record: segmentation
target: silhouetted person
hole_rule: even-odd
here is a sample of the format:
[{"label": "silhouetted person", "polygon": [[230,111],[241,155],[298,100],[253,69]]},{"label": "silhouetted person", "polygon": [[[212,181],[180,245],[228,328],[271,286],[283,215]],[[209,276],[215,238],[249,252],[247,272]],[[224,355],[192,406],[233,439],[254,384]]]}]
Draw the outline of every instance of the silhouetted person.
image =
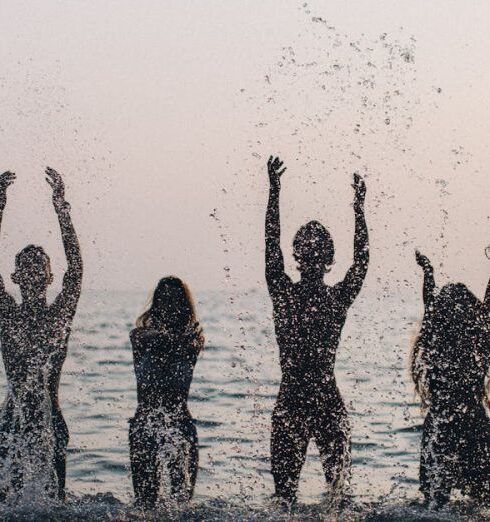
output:
[{"label": "silhouetted person", "polygon": [[319,450],[326,480],[335,492],[340,492],[350,465],[350,428],[345,407],[336,384],[334,373],[336,351],[349,308],[361,289],[367,270],[369,258],[367,229],[364,216],[365,183],[358,174],[354,175],[355,198],[354,203],[355,218],[354,261],[343,280],[332,287],[325,285],[323,279],[334,259],[334,245],[329,233],[318,221],[311,221],[299,229],[293,243],[294,254],[301,276],[300,282],[295,283],[286,275],[280,241],[279,197],[281,176],[286,169],[281,169],[283,163],[279,159],[270,157],[268,164],[270,190],[266,221],[266,278],[273,305],[275,331],[280,353],[282,380],[272,419],[271,457],[276,497],[287,503],[295,502],[301,469],[304,463],[308,444],[313,437]]},{"label": "silhouetted person", "polygon": [[[46,291],[53,278],[49,258],[42,247],[29,245],[17,254],[12,281],[19,285],[22,298],[20,306],[5,290],[3,280],[0,276],[0,334],[1,348],[8,384],[7,393],[0,420],[0,467],[2,498],[21,490],[28,477],[33,481],[42,482],[48,497],[64,499],[66,452],[69,437],[68,430],[59,405],[58,394],[61,370],[66,357],[71,325],[80,295],[82,275],[82,262],[79,244],[70,216],[70,207],[64,197],[64,185],[60,174],[48,167],[46,171],[47,181],[53,190],[53,203],[59,222],[67,263],[67,270],[64,276],[61,291],[52,304],[47,304]],[[6,189],[15,180],[15,174],[7,171],[0,176],[0,224],[6,202]]]},{"label": "silhouetted person", "polygon": [[425,310],[421,330],[415,343],[412,355],[412,376],[426,413],[423,429],[420,468],[420,488],[429,504],[435,508],[448,502],[452,489],[458,489],[476,499],[488,502],[490,498],[490,421],[485,407],[488,403],[485,379],[490,368],[490,323],[489,319],[490,281],[483,302],[478,299],[462,284],[447,284],[438,293],[435,285],[432,266],[428,258],[416,252],[417,263],[424,269],[423,297]]},{"label": "silhouetted person", "polygon": [[[197,358],[204,344],[202,332],[196,319],[195,307],[188,287],[179,278],[167,277],[160,280],[155,290],[150,308],[137,321],[137,326],[130,334],[133,351],[135,373],[137,382],[137,409],[135,415],[130,421],[129,437],[133,486],[137,504],[146,507],[153,507],[158,500],[188,501],[192,497],[198,469],[198,441],[195,425],[187,406],[187,400]],[[161,495],[161,489],[165,487],[165,474],[168,481],[168,493]]]}]

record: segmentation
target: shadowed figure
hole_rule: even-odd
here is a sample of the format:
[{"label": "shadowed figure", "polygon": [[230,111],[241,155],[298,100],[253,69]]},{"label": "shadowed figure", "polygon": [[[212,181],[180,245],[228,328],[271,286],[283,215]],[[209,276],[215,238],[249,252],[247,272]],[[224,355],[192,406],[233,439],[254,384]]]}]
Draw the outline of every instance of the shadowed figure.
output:
[{"label": "shadowed figure", "polygon": [[489,316],[490,294],[490,281],[483,303],[463,284],[447,284],[437,293],[431,264],[428,258],[416,251],[416,260],[424,272],[423,296],[424,306],[424,316],[421,329],[413,348],[411,366],[412,376],[426,412],[422,438],[420,468],[420,488],[430,506],[437,507],[447,503],[452,489],[458,489],[471,497],[488,503],[490,499],[490,420],[487,413],[488,399],[485,381],[490,368],[490,325]]},{"label": "shadowed figure", "polygon": [[266,279],[273,306],[275,331],[280,353],[282,376],[279,393],[272,417],[271,463],[275,486],[275,496],[288,503],[295,502],[301,469],[304,463],[309,442],[313,437],[319,450],[326,481],[334,493],[340,493],[350,465],[350,428],[345,407],[335,381],[334,368],[337,348],[348,310],[361,289],[367,270],[369,258],[367,229],[364,216],[365,183],[359,176],[354,174],[355,204],[354,262],[343,280],[333,286],[325,285],[323,278],[334,259],[334,244],[327,229],[317,221],[311,221],[299,229],[293,243],[294,255],[302,278],[295,284],[285,273],[283,256],[280,245],[280,226],[279,205],[280,181],[285,169],[279,159],[270,157],[268,164],[270,188],[266,220]]},{"label": "shadowed figure", "polygon": [[[187,406],[189,391],[197,358],[204,345],[202,330],[197,322],[195,309],[190,291],[179,278],[167,277],[160,280],[154,293],[150,308],[137,320],[137,326],[130,334],[133,351],[135,373],[137,382],[137,410],[130,422],[129,438],[133,486],[137,505],[152,508],[159,500],[188,501],[192,497],[198,469],[198,441],[195,425]],[[167,486],[167,491],[162,491]]]},{"label": "shadowed figure", "polygon": [[[62,289],[51,305],[46,302],[46,291],[53,278],[49,258],[42,247],[30,245],[18,253],[15,259],[15,271],[11,276],[14,283],[19,285],[22,298],[20,306],[6,291],[3,280],[0,275],[0,334],[1,348],[8,384],[7,392],[0,419],[0,486],[2,499],[20,492],[29,478],[31,487],[41,484],[48,497],[64,499],[66,452],[69,435],[58,401],[58,391],[62,367],[66,357],[71,325],[80,295],[82,276],[82,262],[79,244],[70,216],[70,207],[64,197],[64,185],[60,174],[48,167],[46,171],[46,179],[53,190],[53,203],[58,219],[67,262],[67,270],[63,278]],[[7,187],[15,180],[15,174],[7,171],[0,176],[0,225],[5,206]]]}]

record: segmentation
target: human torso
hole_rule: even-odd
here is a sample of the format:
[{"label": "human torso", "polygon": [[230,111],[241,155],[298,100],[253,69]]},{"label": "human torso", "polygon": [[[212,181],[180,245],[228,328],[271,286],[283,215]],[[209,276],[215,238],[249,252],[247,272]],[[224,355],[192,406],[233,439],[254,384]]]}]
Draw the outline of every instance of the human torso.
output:
[{"label": "human torso", "polygon": [[333,372],[338,344],[347,313],[347,308],[342,302],[334,287],[324,285],[312,286],[299,282],[286,284],[273,298],[275,332],[279,348],[282,374],[282,387],[307,391],[309,396],[316,391],[336,389]]},{"label": "human torso", "polygon": [[490,368],[490,338],[485,329],[477,324],[460,324],[453,332],[446,329],[443,333],[441,328],[436,328],[432,337],[433,345],[422,347],[423,355],[427,369],[427,381],[432,408],[438,411],[472,411],[481,407],[485,393],[485,380]]},{"label": "human torso", "polygon": [[6,313],[2,314],[0,318],[0,337],[3,360],[9,385],[9,392],[14,394],[19,393],[31,388],[39,391],[44,390],[48,391],[54,409],[58,409],[58,389],[61,370],[66,357],[68,340],[70,333],[70,321],[63,317],[57,307],[48,306],[35,310],[28,310],[21,305],[12,304]]},{"label": "human torso", "polygon": [[132,333],[133,350],[139,350],[139,354],[135,356],[135,373],[137,382],[138,410],[164,409],[174,411],[187,412],[187,401],[192,380],[194,368],[197,358],[197,353],[194,347],[190,343],[186,343],[172,337],[163,335],[153,335],[149,332],[143,332],[142,329],[137,329],[136,334]]}]

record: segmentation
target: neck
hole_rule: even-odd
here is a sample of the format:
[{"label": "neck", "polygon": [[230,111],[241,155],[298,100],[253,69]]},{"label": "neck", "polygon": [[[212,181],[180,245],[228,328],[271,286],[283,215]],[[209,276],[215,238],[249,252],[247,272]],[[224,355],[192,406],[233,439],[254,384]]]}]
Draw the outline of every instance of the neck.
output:
[{"label": "neck", "polygon": [[22,305],[27,308],[42,308],[46,306],[46,291],[40,292],[35,292],[24,290],[26,291],[21,291],[22,299]]},{"label": "neck", "polygon": [[301,281],[305,283],[312,284],[322,284],[323,282],[324,276],[324,272],[320,270],[310,270],[308,271],[303,271],[301,274]]}]

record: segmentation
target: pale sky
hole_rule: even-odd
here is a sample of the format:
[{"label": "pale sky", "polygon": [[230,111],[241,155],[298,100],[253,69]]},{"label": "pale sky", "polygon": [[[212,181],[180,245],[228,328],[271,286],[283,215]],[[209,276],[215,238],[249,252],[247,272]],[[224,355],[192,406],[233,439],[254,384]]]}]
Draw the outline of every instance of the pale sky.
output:
[{"label": "pale sky", "polygon": [[171,273],[185,278],[194,289],[263,287],[263,224],[267,193],[266,161],[270,153],[280,154],[287,166],[282,193],[283,244],[290,272],[294,276],[290,245],[296,229],[309,219],[318,219],[330,228],[336,245],[337,261],[329,281],[341,279],[352,257],[353,220],[351,178],[355,169],[366,175],[368,190],[366,209],[372,248],[371,266],[364,292],[401,292],[405,286],[420,293],[420,276],[412,257],[416,246],[444,268],[436,272],[439,281],[462,280],[481,298],[490,272],[490,263],[482,253],[490,242],[488,210],[490,155],[486,137],[490,136],[490,5],[487,1],[335,0],[305,2],[288,0],[155,0],[53,1],[0,0],[0,170],[14,170],[19,178],[10,191],[2,228],[0,269],[5,278],[12,272],[14,254],[29,242],[44,245],[52,258],[58,284],[64,265],[59,234],[43,173],[45,164],[63,172],[85,263],[85,289],[150,289],[159,277]]}]

